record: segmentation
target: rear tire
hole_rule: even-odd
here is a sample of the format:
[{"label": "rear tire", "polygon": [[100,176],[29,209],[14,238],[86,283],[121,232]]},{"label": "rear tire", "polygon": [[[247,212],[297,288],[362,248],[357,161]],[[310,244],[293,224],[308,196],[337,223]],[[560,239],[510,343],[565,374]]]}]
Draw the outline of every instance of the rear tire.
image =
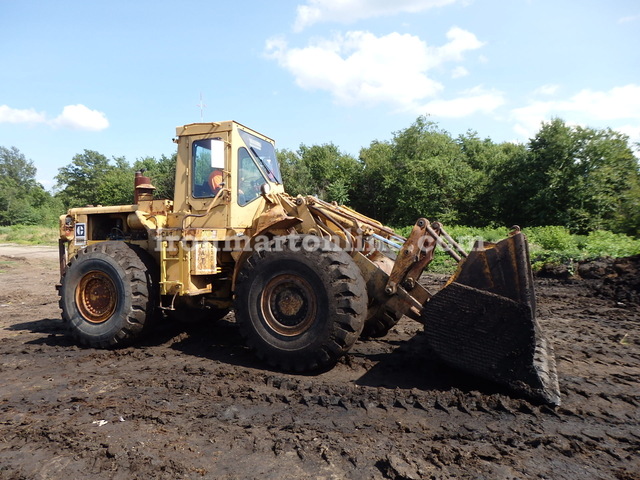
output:
[{"label": "rear tire", "polygon": [[157,294],[157,287],[154,273],[155,265],[146,252],[138,247],[122,242],[107,241],[90,245],[79,252],[70,262],[62,279],[60,304],[62,315],[71,335],[82,345],[99,348],[127,345],[139,337],[152,318],[155,309]]},{"label": "rear tire", "polygon": [[325,239],[312,236],[291,236],[274,240],[267,249],[255,252],[244,264],[238,276],[236,287],[236,319],[248,346],[271,365],[284,370],[301,372],[332,367],[353,345],[362,331],[367,305],[366,285],[358,268],[350,256]]}]

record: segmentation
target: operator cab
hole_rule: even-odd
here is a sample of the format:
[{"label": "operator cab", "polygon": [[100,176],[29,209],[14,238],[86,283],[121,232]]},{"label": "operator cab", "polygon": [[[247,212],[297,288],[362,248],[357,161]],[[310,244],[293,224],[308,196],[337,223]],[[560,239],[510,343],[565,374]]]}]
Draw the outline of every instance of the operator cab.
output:
[{"label": "operator cab", "polygon": [[[241,129],[239,125],[237,131],[241,142],[233,153],[237,154],[237,177],[235,197],[238,205],[245,206],[271,190],[270,183],[282,184],[282,179],[273,144],[249,132]],[[191,187],[192,197],[196,199],[203,199],[215,197],[224,186],[231,187],[225,174],[225,140],[221,137],[193,140],[191,152]]]}]

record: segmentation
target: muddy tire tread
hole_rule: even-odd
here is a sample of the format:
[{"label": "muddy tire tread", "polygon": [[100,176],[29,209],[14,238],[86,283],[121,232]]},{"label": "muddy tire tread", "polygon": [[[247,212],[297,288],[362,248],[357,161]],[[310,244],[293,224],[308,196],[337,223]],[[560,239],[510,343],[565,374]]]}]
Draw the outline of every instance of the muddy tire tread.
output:
[{"label": "muddy tire tread", "polygon": [[262,340],[253,327],[249,305],[254,279],[261,274],[265,264],[271,264],[276,261],[280,253],[268,250],[259,250],[246,260],[238,276],[236,287],[236,319],[240,327],[240,331],[247,345],[263,360],[272,366],[287,371],[303,372],[329,368],[352,347],[362,331],[367,302],[366,285],[359,270],[349,255],[336,249],[334,244],[319,238],[319,249],[312,251],[307,251],[302,248],[303,236],[294,236],[285,243],[284,248],[287,259],[291,259],[291,252],[295,251],[301,261],[307,265],[312,265],[325,286],[328,298],[330,323],[328,336],[315,350],[302,355],[281,351],[276,351]]},{"label": "muddy tire tread", "polygon": [[[79,251],[69,262],[61,283],[59,306],[62,311],[63,319],[71,336],[80,344],[87,347],[102,348],[119,347],[129,345],[143,334],[152,323],[157,297],[156,273],[157,267],[147,252],[134,245],[116,241],[107,241],[90,245]],[[121,327],[109,338],[93,337],[82,332],[74,326],[73,312],[69,312],[65,304],[65,295],[75,295],[71,292],[67,292],[68,287],[75,291],[75,285],[68,285],[68,280],[78,262],[104,255],[110,257],[116,267],[124,274],[122,280],[123,285],[130,285],[130,302],[125,311],[121,312]]]}]

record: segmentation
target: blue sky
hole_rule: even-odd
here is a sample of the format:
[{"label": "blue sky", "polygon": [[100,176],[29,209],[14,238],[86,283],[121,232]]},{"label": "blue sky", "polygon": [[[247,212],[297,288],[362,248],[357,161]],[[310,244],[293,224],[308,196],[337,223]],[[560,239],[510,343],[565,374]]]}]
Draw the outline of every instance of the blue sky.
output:
[{"label": "blue sky", "polygon": [[74,155],[90,148],[109,157],[124,156],[131,162],[140,157],[168,155],[175,151],[171,140],[178,125],[201,121],[200,94],[204,100],[203,121],[236,120],[275,139],[278,148],[297,149],[302,142],[308,145],[332,142],[345,152],[355,155],[374,140],[389,140],[395,132],[410,126],[419,115],[426,115],[454,136],[473,130],[495,141],[526,141],[539,130],[540,122],[557,116],[572,124],[619,130],[640,142],[640,3],[636,0],[393,0],[164,1],[104,0],[0,0],[0,146],[18,148],[38,168],[38,181],[52,189],[59,168],[70,163]]}]

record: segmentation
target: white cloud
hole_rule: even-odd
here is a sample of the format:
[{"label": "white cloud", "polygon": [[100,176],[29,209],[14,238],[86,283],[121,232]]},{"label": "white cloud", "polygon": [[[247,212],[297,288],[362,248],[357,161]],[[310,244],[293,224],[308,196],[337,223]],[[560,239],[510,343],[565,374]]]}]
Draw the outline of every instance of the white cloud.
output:
[{"label": "white cloud", "polygon": [[553,100],[534,100],[526,106],[512,110],[511,114],[516,123],[514,128],[518,134],[530,137],[536,133],[539,129],[541,122],[548,121],[553,117],[559,117],[571,124],[578,124],[598,126],[604,124],[615,129],[615,122],[626,122],[626,125],[620,124],[632,132],[633,127],[627,124],[630,121],[637,125],[636,130],[640,130],[640,85],[629,84],[625,86],[615,87],[608,91],[597,91],[585,89],[567,99]]},{"label": "white cloud", "polygon": [[462,61],[464,52],[471,50],[475,50],[483,46],[484,42],[479,41],[474,34],[458,27],[453,27],[447,32],[446,36],[449,40],[449,42],[440,47],[436,47],[434,51],[436,57],[443,61]]},{"label": "white cloud", "polygon": [[297,6],[297,15],[294,25],[294,30],[298,32],[311,25],[321,22],[330,22],[351,23],[360,19],[394,15],[401,13],[415,13],[429,9],[454,3],[458,0],[396,0],[392,1],[386,0],[307,0],[306,4]]},{"label": "white cloud", "polygon": [[621,17],[618,21],[619,24],[629,23],[634,22],[640,20],[640,15],[633,15],[631,16]]},{"label": "white cloud", "polygon": [[630,125],[628,124],[617,126],[615,130],[629,136],[632,142],[640,142],[640,123],[634,125]]},{"label": "white cloud", "polygon": [[453,79],[461,78],[469,75],[469,71],[464,67],[462,66],[456,66],[452,71],[451,75]]},{"label": "white cloud", "polygon": [[547,84],[537,88],[533,93],[535,95],[540,95],[549,96],[553,95],[558,91],[559,87],[558,85]]},{"label": "white cloud", "polygon": [[434,100],[429,102],[422,107],[423,111],[435,117],[460,118],[468,116],[479,112],[487,114],[491,113],[504,104],[505,101],[503,93],[495,90],[486,90],[480,86],[460,93],[460,97],[449,100]]},{"label": "white cloud", "polygon": [[98,131],[103,130],[109,127],[109,121],[104,113],[96,110],[92,110],[81,104],[69,105],[64,107],[62,113],[55,118],[50,120],[45,112],[37,112],[33,109],[15,109],[5,105],[0,105],[0,123],[8,123],[45,124],[57,128],[67,128],[79,130]]},{"label": "white cloud", "polygon": [[33,124],[46,122],[46,118],[45,114],[36,112],[34,109],[15,109],[5,105],[0,105],[0,123],[29,123]]},{"label": "white cloud", "polygon": [[285,40],[281,38],[270,39],[266,45],[267,56],[275,60],[295,77],[296,84],[305,89],[329,91],[338,103],[349,105],[362,104],[371,105],[386,103],[400,110],[417,111],[424,100],[435,96],[444,89],[443,85],[428,76],[428,71],[447,62],[460,62],[466,51],[480,48],[483,44],[470,32],[454,27],[447,34],[448,42],[440,47],[429,46],[417,36],[395,33],[379,37],[369,32],[353,31],[327,39],[318,39],[304,48],[289,48]]},{"label": "white cloud", "polygon": [[51,122],[53,126],[79,130],[98,131],[103,130],[109,127],[109,122],[104,113],[96,110],[92,110],[81,104],[65,106],[62,113]]}]

